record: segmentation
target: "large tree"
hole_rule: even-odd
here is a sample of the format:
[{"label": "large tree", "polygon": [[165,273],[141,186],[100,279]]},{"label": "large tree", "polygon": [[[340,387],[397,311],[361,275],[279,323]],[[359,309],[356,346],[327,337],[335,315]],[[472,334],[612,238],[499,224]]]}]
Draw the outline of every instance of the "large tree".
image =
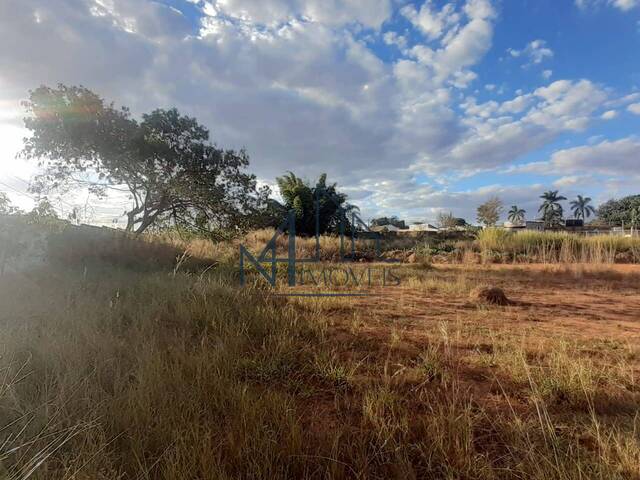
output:
[{"label": "large tree", "polygon": [[286,174],[276,179],[283,202],[281,206],[281,215],[292,209],[296,212],[296,232],[301,234],[310,235],[314,234],[316,230],[315,203],[317,199],[319,203],[319,233],[337,232],[342,219],[346,231],[351,228],[351,219],[349,213],[359,209],[347,202],[347,195],[338,191],[336,183],[326,184],[327,174],[322,174],[314,187],[291,172],[287,172]]},{"label": "large tree", "polygon": [[235,229],[246,226],[259,207],[267,192],[257,192],[255,176],[244,172],[250,161],[245,151],[224,150],[209,142],[209,131],[193,118],[181,115],[176,109],[159,109],[143,116],[140,122],[133,119],[126,108],[118,109],[84,87],[59,85],[56,89],[43,86],[30,92],[29,100],[24,103],[28,115],[24,123],[33,135],[25,141],[23,156],[38,160],[44,169],[32,188],[38,193],[81,185],[87,186],[95,193],[103,195],[111,188],[130,193],[132,205],[126,212],[127,230],[141,233],[151,226],[166,222],[198,229]]},{"label": "large tree", "polygon": [[633,213],[636,208],[640,208],[640,195],[633,195],[622,198],[618,200],[612,199],[599,206],[597,213],[600,219],[610,225],[619,226],[623,224],[628,225],[632,223],[633,217]]},{"label": "large tree", "polygon": [[483,224],[486,226],[495,226],[499,219],[502,213],[503,209],[503,204],[501,200],[497,197],[492,197],[487,201],[479,206],[477,209],[477,218],[478,222]]}]

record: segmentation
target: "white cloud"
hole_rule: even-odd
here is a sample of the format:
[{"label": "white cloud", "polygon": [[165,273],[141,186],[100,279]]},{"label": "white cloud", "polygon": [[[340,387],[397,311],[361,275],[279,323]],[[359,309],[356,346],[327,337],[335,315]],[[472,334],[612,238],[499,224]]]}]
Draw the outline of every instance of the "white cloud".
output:
[{"label": "white cloud", "polygon": [[560,171],[576,171],[614,175],[622,175],[637,174],[638,158],[640,158],[640,141],[632,136],[616,141],[605,141],[592,146],[582,146],[558,151],[551,156],[551,167]]},{"label": "white cloud", "polygon": [[402,35],[400,35],[393,31],[389,31],[384,33],[383,38],[384,42],[388,45],[393,45],[397,46],[400,50],[404,50],[407,46],[407,42],[406,38]]},{"label": "white cloud", "polygon": [[627,11],[632,9],[633,8],[640,6],[640,0],[613,0],[611,3],[616,7],[620,9],[620,10]]},{"label": "white cloud", "polygon": [[607,106],[618,107],[631,103],[633,103],[640,100],[640,93],[633,93],[624,96],[620,98],[614,99],[607,103]]},{"label": "white cloud", "polygon": [[618,112],[614,110],[608,110],[601,115],[601,118],[605,120],[611,120],[616,118],[618,114]]},{"label": "white cloud", "polygon": [[[552,50],[546,46],[546,40],[538,39],[530,42],[524,49],[518,50],[511,48],[507,49],[507,51],[512,57],[517,58],[523,56],[527,58],[527,62],[522,67],[527,67],[539,64],[548,59],[553,58],[554,54],[553,50]],[[546,79],[551,76],[551,70],[545,70],[549,74],[544,73]]]},{"label": "white cloud", "polygon": [[[415,178],[429,173],[440,180],[490,169],[506,168],[515,160],[555,140],[562,133],[582,130],[604,110],[621,109],[639,100],[632,98],[615,107],[604,88],[586,80],[559,80],[541,88],[522,91],[504,101],[479,102],[467,92],[471,84],[478,90],[472,95],[501,94],[504,84],[481,77],[475,70],[492,45],[496,12],[489,0],[471,0],[442,5],[430,1],[404,13],[415,25],[415,31],[390,31],[390,1],[253,0],[193,1],[203,12],[199,23],[160,3],[135,0],[24,0],[17,2],[0,2],[0,138],[6,133],[5,124],[18,128],[21,114],[17,106],[30,87],[55,83],[83,84],[118,104],[129,105],[136,116],[153,108],[175,106],[210,127],[214,141],[228,148],[246,147],[252,158],[250,169],[267,182],[289,168],[310,179],[325,171],[342,185],[348,185],[363,205],[394,205],[413,191],[417,196],[413,203],[445,208],[462,199],[480,199],[471,192],[442,192],[443,187],[417,185]],[[363,37],[370,37],[398,47],[396,60],[383,62]],[[494,190],[517,196],[517,191],[494,185]],[[532,42],[531,51],[545,51],[545,44]],[[372,32],[362,26],[376,28],[384,23],[384,30]],[[530,55],[544,61],[550,54]]]},{"label": "white cloud", "polygon": [[612,6],[624,12],[629,11],[634,8],[640,6],[640,0],[575,0],[575,3],[578,8],[585,10],[594,8],[605,5]]},{"label": "white cloud", "polygon": [[548,69],[549,70],[544,70],[541,75],[545,80],[546,80],[550,79],[553,74],[553,71]]},{"label": "white cloud", "polygon": [[574,187],[578,185],[583,185],[585,182],[590,180],[590,177],[581,175],[569,175],[561,177],[553,182],[553,187],[559,189],[565,189],[570,187]]},{"label": "white cloud", "polygon": [[[493,32],[493,21],[496,15],[491,3],[487,0],[467,0],[461,12],[453,12],[451,4],[445,5],[439,14],[446,11],[446,18],[455,18],[455,23],[447,23],[448,30],[440,32],[442,34],[427,36],[432,39],[440,37],[436,45],[418,44],[409,50],[410,60],[417,64],[412,68],[413,76],[422,78],[421,89],[430,84],[436,88],[447,82],[458,88],[466,88],[478,76],[468,69],[478,63],[491,47]],[[403,65],[403,71],[409,70],[409,66]],[[427,2],[428,8],[431,13],[431,3]]]},{"label": "white cloud", "polygon": [[401,14],[407,18],[414,25],[419,28],[422,33],[430,39],[433,40],[440,38],[450,27],[457,25],[460,21],[460,13],[456,12],[454,4],[450,3],[446,4],[440,11],[435,10],[432,0],[426,0],[418,11],[414,5],[407,5],[401,9]]},{"label": "white cloud", "polygon": [[636,103],[628,105],[627,110],[632,113],[638,115],[640,115],[640,103]]},{"label": "white cloud", "polygon": [[303,18],[329,25],[342,25],[356,22],[372,28],[378,28],[391,14],[391,0],[247,0],[206,0],[201,2],[208,13],[213,16],[224,14],[249,22],[274,26],[286,23],[292,20]]},{"label": "white cloud", "polygon": [[371,217],[388,212],[392,212],[409,221],[427,221],[434,224],[439,212],[451,212],[456,216],[464,218],[475,224],[477,206],[493,196],[499,196],[507,206],[516,204],[527,211],[527,218],[535,218],[539,202],[538,197],[545,187],[539,184],[519,186],[490,185],[475,189],[460,191],[450,191],[437,188],[432,185],[422,185],[414,183],[410,176],[397,175],[392,180],[377,181],[369,179],[364,179],[360,186],[348,193],[354,198],[367,199],[367,204],[359,203],[359,205],[369,205],[366,216]]},{"label": "white cloud", "polygon": [[606,93],[588,80],[573,82],[564,80],[555,82],[550,85],[502,103],[488,102],[478,105],[471,99],[462,105],[467,115],[465,123],[468,128],[460,140],[447,151],[422,160],[421,165],[428,171],[435,173],[457,169],[467,173],[500,167],[507,164],[555,139],[562,132],[580,131],[585,129],[607,97]]},{"label": "white cloud", "polygon": [[640,139],[632,136],[615,141],[606,140],[593,145],[586,145],[555,151],[548,162],[535,162],[510,169],[511,172],[549,174],[549,175],[564,174],[575,175],[575,171],[591,175],[597,174],[624,177],[640,177],[637,166],[640,155]]}]

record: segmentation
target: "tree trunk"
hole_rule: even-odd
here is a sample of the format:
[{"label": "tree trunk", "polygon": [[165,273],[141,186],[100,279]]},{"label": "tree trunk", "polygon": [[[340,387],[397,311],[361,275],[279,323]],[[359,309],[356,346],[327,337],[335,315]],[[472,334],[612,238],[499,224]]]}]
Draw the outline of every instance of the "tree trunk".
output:
[{"label": "tree trunk", "polygon": [[136,213],[133,211],[127,213],[127,222],[126,231],[131,232],[134,230],[135,222],[135,217]]}]

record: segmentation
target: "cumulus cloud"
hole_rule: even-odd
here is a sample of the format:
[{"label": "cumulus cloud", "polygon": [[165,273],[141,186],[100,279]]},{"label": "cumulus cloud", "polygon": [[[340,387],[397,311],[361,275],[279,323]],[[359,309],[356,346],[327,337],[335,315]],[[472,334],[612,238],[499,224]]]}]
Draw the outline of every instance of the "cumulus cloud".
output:
[{"label": "cumulus cloud", "polygon": [[431,0],[427,0],[418,10],[414,5],[407,5],[401,9],[401,14],[413,23],[428,38],[433,40],[441,37],[450,28],[459,24],[461,18],[460,13],[456,11],[455,5],[451,3],[446,4],[442,9],[438,11]]},{"label": "cumulus cloud", "polygon": [[[538,39],[527,44],[525,48],[520,50],[513,49],[511,48],[507,49],[507,53],[512,57],[516,58],[523,57],[527,60],[523,67],[525,68],[530,66],[539,64],[548,59],[553,58],[554,54],[553,50],[552,50],[546,46],[546,40]],[[544,74],[546,79],[551,76],[551,70],[545,70],[549,74]]]},{"label": "cumulus cloud", "polygon": [[606,140],[593,145],[586,145],[555,151],[548,162],[539,162],[527,164],[511,169],[512,172],[524,172],[546,174],[574,174],[578,172],[587,173],[592,175],[597,174],[612,176],[627,177],[632,176],[637,178],[640,174],[637,167],[640,156],[640,139],[632,136],[615,141]]},{"label": "cumulus cloud", "polygon": [[[413,69],[417,75],[421,76],[423,81],[439,86],[443,83],[448,82],[458,88],[465,88],[478,76],[468,69],[479,62],[491,47],[493,32],[493,24],[496,14],[492,4],[487,0],[467,0],[461,11],[454,11],[452,4],[446,4],[436,16],[445,16],[448,20],[443,25],[442,29],[436,36],[435,31],[432,27],[429,34],[425,32],[425,27],[419,23],[420,13],[415,16],[409,15],[416,26],[426,33],[428,39],[440,38],[435,45],[420,43],[411,48],[409,52],[410,60],[415,63]],[[431,2],[427,2],[423,7],[428,9],[429,15],[433,14]]]},{"label": "cumulus cloud", "polygon": [[627,110],[632,113],[636,115],[640,115],[640,103],[636,103],[628,105]]},{"label": "cumulus cloud", "polygon": [[604,141],[596,145],[576,147],[555,152],[551,158],[551,165],[561,171],[585,171],[613,175],[624,175],[637,171],[638,161],[640,157],[640,141],[636,138],[631,137],[615,141]]},{"label": "cumulus cloud", "polygon": [[391,0],[227,0],[199,0],[198,4],[202,5],[205,12],[212,16],[227,15],[250,22],[271,25],[283,24],[295,19],[305,18],[311,21],[332,25],[342,25],[350,23],[360,23],[365,26],[377,29],[389,16],[391,12]]},{"label": "cumulus cloud", "polygon": [[471,98],[461,105],[467,115],[465,122],[467,128],[464,134],[452,148],[437,157],[427,157],[422,160],[421,166],[432,173],[455,170],[473,172],[505,165],[553,140],[562,132],[579,131],[584,130],[607,98],[607,93],[588,80],[574,82],[561,80],[501,103],[491,101],[481,104],[476,104],[475,99]]},{"label": "cumulus cloud", "polygon": [[[17,129],[21,115],[18,104],[30,88],[43,84],[83,84],[118,104],[129,105],[135,116],[157,107],[176,107],[207,125],[218,144],[232,148],[246,147],[252,157],[251,169],[267,182],[289,168],[310,179],[326,171],[364,205],[411,209],[398,206],[409,193],[416,195],[414,202],[437,210],[465,198],[477,200],[476,193],[442,192],[443,186],[421,185],[419,176],[462,176],[489,169],[506,168],[515,160],[556,139],[563,132],[581,131],[606,110],[623,109],[639,99],[613,99],[602,87],[587,80],[562,80],[515,94],[510,98],[480,102],[469,93],[472,84],[484,95],[503,95],[502,87],[483,87],[476,67],[491,48],[497,13],[490,0],[471,0],[443,4],[431,1],[401,9],[400,14],[414,27],[410,32],[394,30],[386,20],[392,16],[391,0],[306,0],[190,0],[196,16],[158,2],[135,0],[23,0],[19,2],[0,2],[0,129],[7,123]],[[551,56],[543,41],[534,41],[522,50],[533,63],[542,62]],[[398,47],[393,60],[383,61],[369,45],[366,37]]]}]

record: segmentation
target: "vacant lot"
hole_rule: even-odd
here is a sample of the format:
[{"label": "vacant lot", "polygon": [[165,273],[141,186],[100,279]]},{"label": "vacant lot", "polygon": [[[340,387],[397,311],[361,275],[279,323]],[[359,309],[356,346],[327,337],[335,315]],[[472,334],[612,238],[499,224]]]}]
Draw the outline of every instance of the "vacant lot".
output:
[{"label": "vacant lot", "polygon": [[[640,478],[640,267],[623,265],[400,265],[401,285],[377,289],[375,296],[356,298],[281,298],[262,287],[239,288],[233,263],[185,272],[181,267],[145,269],[95,262],[76,264],[68,260],[61,264],[2,275],[0,284],[0,477],[92,479],[135,478],[603,478]],[[502,287],[510,302],[495,306],[472,295],[481,286]]]}]

